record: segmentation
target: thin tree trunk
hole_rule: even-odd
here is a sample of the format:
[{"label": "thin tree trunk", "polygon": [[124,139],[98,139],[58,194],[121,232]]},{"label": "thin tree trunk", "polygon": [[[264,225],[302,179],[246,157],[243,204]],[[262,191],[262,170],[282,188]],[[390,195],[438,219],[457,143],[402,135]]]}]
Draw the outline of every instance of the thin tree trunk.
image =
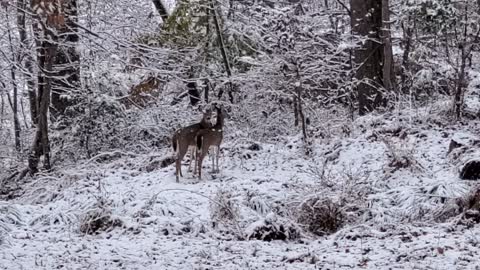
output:
[{"label": "thin tree trunk", "polygon": [[306,127],[306,118],[304,114],[302,103],[301,93],[302,91],[301,86],[297,87],[296,92],[298,104],[298,113],[302,126],[301,125],[302,129],[303,138],[304,142],[307,142],[308,137]]},{"label": "thin tree trunk", "polygon": [[[463,40],[459,47],[460,51],[461,59],[460,69],[458,75],[458,80],[456,84],[456,89],[454,99],[454,113],[457,120],[461,119],[462,113],[464,102],[464,90],[467,86],[466,77],[466,63],[467,59],[471,53],[471,45],[469,45],[467,41],[468,39],[468,31],[467,24],[465,24],[463,34]],[[465,5],[464,21],[467,22],[468,20],[468,5]],[[480,29],[477,33],[477,38],[480,31]]]},{"label": "thin tree trunk", "polygon": [[25,57],[25,68],[28,72],[23,75],[26,77],[28,93],[29,104],[30,110],[30,115],[32,123],[36,125],[38,122],[38,110],[37,97],[35,88],[35,84],[33,72],[33,60],[32,56],[29,51],[28,46],[25,14],[27,6],[26,0],[17,0],[17,28],[19,33],[21,50],[21,54],[18,55],[19,59],[23,58],[23,54]]},{"label": "thin tree trunk", "polygon": [[0,129],[3,129],[4,124],[5,104],[3,92],[4,89],[3,88],[4,86],[2,82],[2,91],[0,91]]},{"label": "thin tree trunk", "polygon": [[186,85],[190,101],[190,103],[192,106],[196,106],[200,100],[200,94],[198,90],[197,85],[194,78],[195,78],[193,66],[190,71],[189,78],[189,80]]},{"label": "thin tree trunk", "polygon": [[[206,25],[206,33],[205,54],[205,62],[208,63],[210,59],[210,38],[211,34],[210,19],[210,8],[206,5],[205,10],[207,20]],[[204,90],[204,100],[207,105],[209,103],[210,85],[210,81],[208,78],[209,73],[208,64],[206,69],[207,73],[207,79],[204,80],[204,85],[205,83]]]},{"label": "thin tree trunk", "polygon": [[296,128],[299,124],[299,118],[298,104],[299,104],[298,100],[298,96],[296,93],[293,98],[294,114],[294,125]]},{"label": "thin tree trunk", "polygon": [[383,32],[382,36],[383,38],[384,53],[383,74],[383,79],[384,87],[389,91],[395,90],[395,80],[394,67],[392,45],[391,40],[390,15],[389,0],[382,0],[382,10]]},{"label": "thin tree trunk", "polygon": [[20,142],[21,130],[20,123],[18,115],[18,87],[16,83],[16,74],[15,70],[16,70],[14,66],[12,66],[11,70],[11,74],[13,90],[13,106],[12,111],[13,109],[14,126],[15,144],[15,148],[17,152],[21,152],[21,140]]},{"label": "thin tree trunk", "polygon": [[209,102],[209,98],[210,86],[210,82],[207,78],[205,81],[204,94],[204,100],[207,105]]},{"label": "thin tree trunk", "polygon": [[466,80],[465,82],[466,76],[466,68],[467,50],[464,45],[461,50],[461,64],[459,73],[456,85],[456,89],[454,99],[454,110],[455,116],[457,120],[461,118],[463,103],[464,105],[464,90],[466,87]]},{"label": "thin tree trunk", "polygon": [[18,58],[15,57],[16,54],[13,46],[13,42],[11,33],[10,29],[8,11],[5,7],[6,14],[7,28],[7,33],[9,41],[10,48],[12,55],[12,61],[10,71],[11,78],[12,82],[13,92],[13,104],[11,104],[13,113],[14,123],[14,132],[15,148],[17,152],[21,151],[20,133],[21,133],[20,123],[18,115],[18,87],[16,77],[16,67]]},{"label": "thin tree trunk", "polygon": [[410,25],[411,19],[412,18],[408,17],[406,26],[405,24],[404,27],[404,36],[405,46],[402,58],[402,64],[401,83],[402,91],[403,93],[407,93],[406,79],[407,79],[407,72],[409,72],[409,57],[411,49],[412,43],[412,28]]},{"label": "thin tree trunk", "polygon": [[165,6],[161,0],[152,0],[154,5],[157,10],[157,11],[161,17],[164,24],[167,20],[169,15],[168,14],[167,10]]},{"label": "thin tree trunk", "polygon": [[[213,15],[214,22],[218,37],[218,41],[219,43],[224,65],[228,78],[231,80],[232,75],[231,68],[228,58],[222,32],[219,21],[218,16],[218,15],[215,4],[214,5],[214,0],[212,0],[211,7]],[[230,88],[228,92],[229,100],[232,104],[234,102],[233,95],[233,85],[231,81],[229,83],[229,88]],[[219,92],[218,96],[221,98],[223,94],[223,87]]]},{"label": "thin tree trunk", "polygon": [[[24,123],[25,130],[29,128],[29,124],[27,120],[27,118],[25,112],[25,108],[23,98],[21,98],[20,101],[21,110]],[[22,97],[22,94],[21,95]]]}]

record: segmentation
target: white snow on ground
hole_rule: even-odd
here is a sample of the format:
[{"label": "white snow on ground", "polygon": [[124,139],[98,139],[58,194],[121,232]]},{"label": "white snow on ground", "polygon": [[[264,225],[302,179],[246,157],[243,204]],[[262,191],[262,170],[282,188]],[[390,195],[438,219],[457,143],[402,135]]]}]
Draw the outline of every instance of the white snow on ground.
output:
[{"label": "white snow on ground", "polygon": [[[448,144],[455,131],[471,132],[468,126],[449,129],[439,127],[426,117],[407,123],[400,116],[384,117],[368,116],[354,122],[351,135],[344,138],[315,140],[313,156],[305,158],[301,139],[296,137],[274,144],[261,143],[261,151],[253,151],[246,148],[249,144],[234,144],[226,138],[221,163],[221,173],[214,175],[207,173],[201,181],[194,179],[184,166],[184,177],[176,184],[173,165],[146,173],[145,168],[151,156],[123,157],[103,164],[92,161],[38,178],[27,186],[23,195],[9,202],[20,214],[21,224],[13,225],[6,242],[0,249],[0,269],[480,269],[480,225],[469,228],[456,227],[450,223],[434,223],[430,217],[431,212],[442,208],[440,197],[454,198],[465,194],[473,183],[459,180],[457,171],[447,157]],[[284,241],[239,240],[236,235],[245,234],[247,228],[259,223],[277,207],[287,207],[292,202],[304,200],[315,195],[347,200],[353,198],[364,210],[360,216],[332,235],[317,237],[304,232],[300,239]],[[232,196],[239,213],[236,221],[213,226],[211,216],[219,190]],[[121,221],[122,225],[91,235],[79,231],[87,214],[100,211],[105,215]],[[387,146],[390,140],[396,154],[409,156],[414,163],[409,167],[396,170],[388,167],[392,155]],[[384,135],[371,131],[392,130],[400,126],[407,134],[406,138]],[[247,201],[252,196],[256,197],[257,211],[249,207]],[[169,149],[161,149],[151,155],[162,156],[168,153]],[[206,161],[206,170],[210,170],[211,162]],[[356,194],[366,194],[357,199]]]}]

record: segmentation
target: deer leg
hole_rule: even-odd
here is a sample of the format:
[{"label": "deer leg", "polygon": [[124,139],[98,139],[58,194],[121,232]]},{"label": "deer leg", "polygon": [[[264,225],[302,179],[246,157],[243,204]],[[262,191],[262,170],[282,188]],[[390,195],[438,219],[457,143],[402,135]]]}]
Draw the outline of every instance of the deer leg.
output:
[{"label": "deer leg", "polygon": [[219,146],[217,147],[216,148],[216,164],[217,168],[216,172],[218,173],[220,172],[219,167],[219,160],[220,150]]},{"label": "deer leg", "polygon": [[201,178],[202,164],[205,157],[208,153],[208,149],[206,152],[205,149],[200,149],[200,151],[197,151],[198,163],[198,179],[201,180]]},{"label": "deer leg", "polygon": [[179,144],[178,145],[176,160],[176,181],[179,182],[179,176],[183,177],[181,169],[181,162],[186,153],[188,149],[188,146],[186,147]]},{"label": "deer leg", "polygon": [[197,152],[196,147],[192,149],[192,156],[193,154],[192,158],[194,158],[194,168],[193,175],[196,175],[197,173],[197,168],[198,170],[197,166],[198,162],[197,156],[198,156]]},{"label": "deer leg", "polygon": [[211,150],[210,157],[212,161],[212,171],[214,174],[215,170],[215,147],[211,147]]},{"label": "deer leg", "polygon": [[[191,147],[189,147],[189,154],[190,158],[188,170],[190,172],[192,171],[191,166],[192,166],[192,162],[195,157],[194,156],[195,152],[193,148]],[[195,175],[195,172],[194,173]]]},{"label": "deer leg", "polygon": [[211,155],[209,155],[212,162],[212,164],[211,173],[215,173],[215,148],[213,145],[211,148],[210,146],[210,151],[212,152],[208,153]]}]

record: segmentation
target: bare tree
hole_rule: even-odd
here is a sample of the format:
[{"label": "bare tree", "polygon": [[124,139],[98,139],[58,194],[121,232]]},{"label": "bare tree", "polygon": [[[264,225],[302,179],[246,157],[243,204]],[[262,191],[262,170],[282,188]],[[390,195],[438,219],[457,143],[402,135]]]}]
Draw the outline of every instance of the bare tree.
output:
[{"label": "bare tree", "polygon": [[31,120],[34,124],[38,124],[38,110],[37,97],[35,87],[35,81],[33,77],[33,65],[34,61],[30,52],[28,43],[26,19],[27,4],[27,0],[17,0],[17,27],[19,35],[20,41],[20,52],[18,55],[19,63],[20,65],[20,59],[25,58],[25,62],[24,67],[26,70],[23,75],[26,77],[28,90],[28,96],[30,107],[30,116]]},{"label": "bare tree", "polygon": [[9,8],[5,7],[6,14],[7,30],[7,34],[9,42],[12,57],[10,65],[10,70],[11,80],[13,91],[13,98],[11,98],[7,91],[7,96],[9,100],[10,105],[12,109],[14,122],[15,147],[18,153],[21,150],[20,133],[21,132],[19,119],[18,114],[19,113],[18,106],[18,87],[16,78],[17,76],[17,62],[19,59],[15,57],[16,53],[14,48],[12,35],[11,30],[9,24],[10,19],[8,15],[8,9]]},{"label": "bare tree", "polygon": [[[225,70],[229,79],[231,79],[232,75],[230,63],[228,58],[227,51],[225,44],[218,14],[216,5],[214,0],[212,0],[211,7],[215,28],[217,32],[218,37],[218,41],[222,57]],[[228,84],[229,89],[228,90],[228,94],[229,100],[232,104],[234,102],[233,93],[233,85],[231,81]],[[223,94],[223,89],[221,89],[218,94],[218,97],[221,98]]]},{"label": "bare tree", "polygon": [[38,164],[42,155],[44,159],[43,162],[45,169],[50,170],[51,166],[50,159],[50,150],[48,120],[51,93],[54,79],[52,75],[56,74],[53,69],[58,48],[58,35],[65,26],[65,19],[62,13],[62,2],[53,2],[49,0],[33,0],[31,4],[36,19],[37,29],[43,29],[42,33],[38,33],[36,37],[41,39],[36,40],[38,56],[39,75],[38,90],[38,96],[39,112],[37,129],[34,137],[31,151],[28,160],[28,170],[31,174],[35,174],[38,170]]},{"label": "bare tree", "polygon": [[[458,41],[459,59],[456,69],[457,77],[453,105],[453,111],[456,119],[461,119],[464,103],[464,92],[468,85],[467,78],[467,60],[471,58],[472,51],[475,44],[479,42],[480,30],[480,25],[478,22],[478,18],[475,18],[476,24],[472,23],[474,25],[473,29],[469,29],[469,24],[466,22],[469,22],[469,6],[466,2],[464,6],[463,20],[464,24],[460,36],[460,40]],[[476,29],[475,33],[469,32],[474,29]]]}]

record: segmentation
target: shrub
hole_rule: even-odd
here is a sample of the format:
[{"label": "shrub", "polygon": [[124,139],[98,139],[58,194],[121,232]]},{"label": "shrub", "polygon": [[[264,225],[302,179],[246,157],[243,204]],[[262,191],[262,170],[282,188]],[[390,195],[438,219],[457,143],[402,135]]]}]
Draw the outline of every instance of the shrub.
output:
[{"label": "shrub", "polygon": [[321,236],[333,233],[342,227],[345,223],[345,214],[340,205],[327,198],[322,198],[318,197],[313,197],[306,200],[299,205],[297,215],[297,219],[299,223],[312,233]]}]

